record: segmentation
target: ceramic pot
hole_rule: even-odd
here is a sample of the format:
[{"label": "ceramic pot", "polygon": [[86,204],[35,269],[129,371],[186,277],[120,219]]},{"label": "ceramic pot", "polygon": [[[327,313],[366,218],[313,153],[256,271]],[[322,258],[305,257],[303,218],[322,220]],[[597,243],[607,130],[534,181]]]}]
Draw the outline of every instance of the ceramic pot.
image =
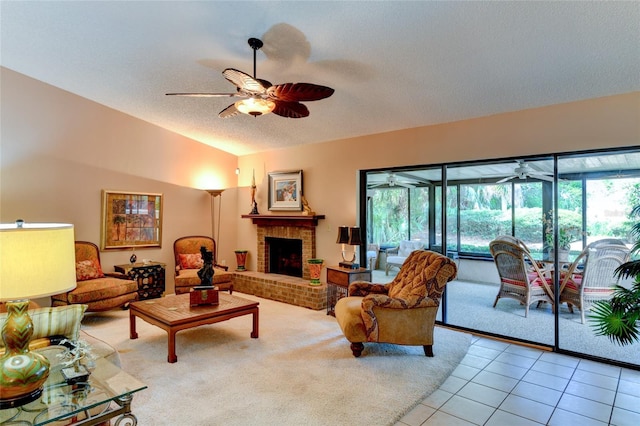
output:
[{"label": "ceramic pot", "polygon": [[237,267],[236,271],[243,272],[241,271],[246,271],[246,262],[248,251],[246,250],[235,250],[236,261],[237,263]]},{"label": "ceramic pot", "polygon": [[310,277],[310,285],[318,286],[321,285],[320,278],[321,273],[323,265],[323,259],[309,259],[308,262]]}]

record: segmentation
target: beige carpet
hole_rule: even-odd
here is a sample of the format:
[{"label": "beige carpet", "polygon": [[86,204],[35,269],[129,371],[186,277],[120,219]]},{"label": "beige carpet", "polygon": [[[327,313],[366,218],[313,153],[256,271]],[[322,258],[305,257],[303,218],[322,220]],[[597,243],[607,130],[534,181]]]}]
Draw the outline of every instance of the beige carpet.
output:
[{"label": "beige carpet", "polygon": [[260,302],[260,339],[250,339],[251,316],[240,317],[224,322],[180,332],[176,336],[178,363],[167,364],[167,334],[163,331],[137,318],[138,340],[128,339],[128,310],[86,315],[83,325],[85,331],[115,346],[120,353],[123,369],[148,385],[148,389],[136,394],[133,401],[133,410],[141,425],[352,425],[356,424],[379,425],[392,424],[438,387],[449,375],[466,353],[470,342],[470,335],[436,327],[433,359],[425,357],[421,347],[367,344],[361,358],[355,359],[334,318],[320,312],[238,293],[233,294]]}]

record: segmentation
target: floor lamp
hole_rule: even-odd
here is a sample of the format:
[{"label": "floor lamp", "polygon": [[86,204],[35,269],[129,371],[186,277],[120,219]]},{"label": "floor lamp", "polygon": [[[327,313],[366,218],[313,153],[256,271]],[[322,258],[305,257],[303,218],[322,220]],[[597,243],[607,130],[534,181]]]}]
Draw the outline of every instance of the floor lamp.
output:
[{"label": "floor lamp", "polygon": [[72,224],[46,224],[38,223],[28,224],[20,220],[13,224],[0,224],[0,301],[6,302],[7,317],[1,333],[6,352],[0,358],[0,409],[23,405],[38,398],[49,373],[49,361],[39,353],[29,351],[29,345],[33,332],[33,323],[28,313],[29,299],[45,297],[69,291],[76,287],[74,231]]},{"label": "floor lamp", "polygon": [[[211,195],[211,209],[212,231],[212,237],[216,243],[216,248],[214,252],[216,256],[219,251],[220,245],[220,223],[221,215],[220,217],[221,207],[221,195],[224,190],[222,189],[209,189],[205,190]],[[218,204],[218,217],[217,238],[216,240],[215,223],[215,198],[220,196],[220,201]],[[214,265],[217,264],[217,259],[214,258]]]}]

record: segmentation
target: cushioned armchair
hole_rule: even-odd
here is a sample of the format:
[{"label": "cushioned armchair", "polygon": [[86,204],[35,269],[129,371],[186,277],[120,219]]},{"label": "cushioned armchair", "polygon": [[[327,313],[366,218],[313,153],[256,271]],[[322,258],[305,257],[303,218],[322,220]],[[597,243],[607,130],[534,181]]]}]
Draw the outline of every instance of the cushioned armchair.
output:
[{"label": "cushioned armchair", "polygon": [[615,239],[604,239],[590,243],[572,264],[561,274],[560,291],[560,303],[567,303],[571,314],[574,306],[581,310],[581,323],[585,324],[585,312],[590,309],[591,305],[597,301],[610,299],[613,295],[615,288],[620,281],[615,272],[618,267],[629,259],[630,250],[622,241]]},{"label": "cushioned armchair", "polygon": [[387,249],[386,265],[385,272],[387,276],[391,267],[396,267],[400,268],[405,261],[412,252],[416,250],[420,250],[424,248],[424,244],[420,241],[405,241],[401,241],[399,246],[391,249]]},{"label": "cushioned armchair", "polygon": [[104,311],[120,307],[124,307],[138,298],[138,286],[137,282],[129,279],[126,275],[117,273],[104,273],[100,263],[99,249],[94,243],[82,241],[75,241],[76,272],[77,287],[73,291],[52,296],[52,306],[63,306],[73,304],[84,304],[88,306],[87,311],[91,312]]},{"label": "cushioned armchair", "polygon": [[231,294],[233,290],[233,273],[228,271],[228,266],[217,265],[216,246],[213,238],[205,236],[188,236],[177,239],[174,243],[175,269],[175,294],[188,293],[192,287],[199,286],[201,281],[197,274],[198,270],[203,266],[202,256],[199,249],[204,246],[209,251],[213,252],[214,266],[214,271],[213,284],[223,290],[228,290]]},{"label": "cushioned armchair", "polygon": [[442,293],[446,284],[455,278],[458,270],[454,261],[440,254],[424,250],[418,250],[411,253],[392,282],[385,285],[359,281],[351,284],[348,291],[349,296],[339,300],[335,307],[335,316],[345,336],[350,343],[354,357],[359,357],[364,349],[364,342],[380,342],[404,345],[423,345],[425,356],[433,356],[432,346],[435,321]]}]

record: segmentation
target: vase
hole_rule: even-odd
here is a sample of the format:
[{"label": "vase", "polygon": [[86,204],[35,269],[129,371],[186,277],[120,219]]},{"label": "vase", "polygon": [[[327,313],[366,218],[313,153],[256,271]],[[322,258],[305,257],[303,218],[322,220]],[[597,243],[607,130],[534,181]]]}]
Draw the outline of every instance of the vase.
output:
[{"label": "vase", "polygon": [[314,258],[308,260],[309,271],[310,277],[310,285],[317,286],[321,285],[320,278],[321,273],[323,264],[323,259],[318,259]]},{"label": "vase", "polygon": [[247,250],[235,250],[236,261],[237,263],[237,267],[236,271],[240,272],[245,271],[246,271],[246,260],[248,252]]},{"label": "vase", "polygon": [[[567,249],[560,249],[558,252],[558,261],[561,262],[567,263],[569,260],[569,252],[571,252]],[[554,260],[555,258],[555,253],[553,249],[549,252],[550,256],[550,260]]]},{"label": "vase", "polygon": [[5,352],[0,358],[1,373],[0,378],[0,410],[27,403],[39,397],[42,392],[42,387],[49,374],[49,361],[40,353],[29,351],[29,344],[34,331],[33,323],[28,313],[29,301],[25,300],[6,302],[7,315],[5,323],[2,329],[2,339],[5,344]]}]

